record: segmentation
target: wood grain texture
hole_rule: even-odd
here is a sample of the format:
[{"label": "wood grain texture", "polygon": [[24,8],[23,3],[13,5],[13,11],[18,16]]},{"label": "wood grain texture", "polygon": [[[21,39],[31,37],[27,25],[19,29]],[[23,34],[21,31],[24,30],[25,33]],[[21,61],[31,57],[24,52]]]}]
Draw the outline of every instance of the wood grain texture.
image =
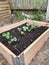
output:
[{"label": "wood grain texture", "polygon": [[9,2],[7,1],[0,1],[0,19],[1,19],[3,20],[0,20],[4,22],[4,18],[7,19],[8,22],[8,16],[10,18],[11,13],[10,6]]},{"label": "wood grain texture", "polygon": [[6,1],[0,1],[0,4],[3,5],[4,4],[8,4],[10,2]]},{"label": "wood grain texture", "polygon": [[9,0],[10,4],[11,4],[11,8],[14,9],[27,9],[25,10],[30,9],[42,9],[43,10],[44,8],[44,11],[47,7],[47,1],[49,0]]}]

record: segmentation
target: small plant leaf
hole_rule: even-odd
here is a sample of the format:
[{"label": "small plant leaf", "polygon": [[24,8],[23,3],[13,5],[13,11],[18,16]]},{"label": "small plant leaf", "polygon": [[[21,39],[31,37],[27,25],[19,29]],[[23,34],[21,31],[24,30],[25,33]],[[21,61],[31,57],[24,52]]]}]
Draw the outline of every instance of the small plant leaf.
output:
[{"label": "small plant leaf", "polygon": [[5,37],[6,35],[6,33],[3,33],[2,36]]},{"label": "small plant leaf", "polygon": [[21,33],[22,35],[26,35],[25,34],[22,30]]},{"label": "small plant leaf", "polygon": [[23,27],[23,31],[26,31],[26,27],[24,25]]},{"label": "small plant leaf", "polygon": [[11,39],[11,43],[12,42],[15,40]]},{"label": "small plant leaf", "polygon": [[26,30],[28,30],[28,27],[26,27]]},{"label": "small plant leaf", "polygon": [[22,28],[17,28],[19,32],[20,30],[21,32]]},{"label": "small plant leaf", "polygon": [[7,32],[7,35],[10,35],[10,32]]},{"label": "small plant leaf", "polygon": [[30,26],[27,22],[26,26],[29,27]]},{"label": "small plant leaf", "polygon": [[13,42],[9,41],[8,41],[9,45]]},{"label": "small plant leaf", "polygon": [[6,36],[7,39],[11,38],[9,37],[11,36]]},{"label": "small plant leaf", "polygon": [[13,47],[15,49],[17,49],[15,44]]},{"label": "small plant leaf", "polygon": [[14,45],[13,48],[19,52],[19,50],[18,50],[16,45]]},{"label": "small plant leaf", "polygon": [[32,29],[28,29],[28,32],[32,31],[30,30]]},{"label": "small plant leaf", "polygon": [[10,38],[14,37],[12,36],[11,34]]},{"label": "small plant leaf", "polygon": [[17,41],[17,38],[15,37],[13,37],[13,41]]}]

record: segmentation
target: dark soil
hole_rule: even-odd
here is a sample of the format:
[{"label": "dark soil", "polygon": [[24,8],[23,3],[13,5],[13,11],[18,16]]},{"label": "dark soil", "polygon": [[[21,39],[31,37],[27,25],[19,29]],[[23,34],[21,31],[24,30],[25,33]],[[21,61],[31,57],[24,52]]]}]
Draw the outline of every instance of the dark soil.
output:
[{"label": "dark soil", "polygon": [[[0,42],[2,42],[5,46],[9,48],[14,54],[19,55],[21,52],[24,51],[32,42],[35,41],[41,34],[44,33],[44,31],[46,31],[48,29],[48,27],[42,26],[35,29],[32,29],[31,32],[26,32],[24,36],[20,34],[20,32],[17,30],[17,28],[14,28],[5,32],[10,32],[10,34],[12,34],[13,36],[16,36],[20,40],[16,42],[14,42],[10,45],[8,44],[8,40],[6,38],[3,37],[0,37]],[[14,45],[16,45],[17,48],[17,50],[16,50],[13,48]],[[23,25],[19,27],[22,27]],[[24,24],[25,25],[25,24]],[[2,35],[2,34],[1,34]]]}]

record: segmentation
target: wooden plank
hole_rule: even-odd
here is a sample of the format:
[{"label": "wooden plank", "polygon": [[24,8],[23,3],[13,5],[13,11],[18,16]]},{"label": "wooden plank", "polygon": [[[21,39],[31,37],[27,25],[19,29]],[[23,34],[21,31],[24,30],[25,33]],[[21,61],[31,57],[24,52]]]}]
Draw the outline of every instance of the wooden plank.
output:
[{"label": "wooden plank", "polygon": [[0,17],[4,18],[2,17],[10,15],[9,13],[3,13],[5,14],[1,14]]},{"label": "wooden plank", "polygon": [[11,19],[10,15],[5,15],[7,16],[0,17],[0,20],[4,22],[5,19],[8,19],[6,20]]},{"label": "wooden plank", "polygon": [[31,22],[35,22],[39,25],[37,26],[48,26],[49,28],[49,23],[42,21],[38,21],[32,20],[28,20],[28,23],[31,24],[33,23]]},{"label": "wooden plank", "polygon": [[5,5],[9,5],[9,3],[5,3],[5,4],[2,2],[2,4],[0,4],[1,5]]},{"label": "wooden plank", "polygon": [[0,19],[1,21],[5,21],[5,18],[8,22],[9,17],[10,19],[11,13],[10,6],[8,1],[0,1]]},{"label": "wooden plank", "polygon": [[49,0],[48,0],[47,11],[46,17],[46,21],[49,21]]},{"label": "wooden plank", "polygon": [[0,4],[3,5],[4,4],[8,4],[10,2],[6,1],[0,1]]},{"label": "wooden plank", "polygon": [[[0,26],[2,23],[3,25],[6,24],[4,25],[10,24],[8,23],[12,21],[11,20],[10,16],[2,19],[0,19],[0,24],[1,22]],[[5,23],[3,23],[3,22],[4,22]]]},{"label": "wooden plank", "polygon": [[[12,9],[27,9],[25,10],[30,9],[30,10],[33,9],[39,9],[46,10],[47,5],[47,1],[49,0],[9,0],[10,4],[11,2]],[[42,8],[41,9],[41,7],[42,7]]]},{"label": "wooden plank", "polygon": [[9,5],[0,5],[0,9],[1,8],[9,7]]},{"label": "wooden plank", "polygon": [[10,10],[6,10],[4,11],[0,11],[0,14],[8,13],[12,13],[11,12]]},{"label": "wooden plank", "polygon": [[0,11],[10,10],[9,6],[8,8],[4,7],[6,8],[0,8]]}]

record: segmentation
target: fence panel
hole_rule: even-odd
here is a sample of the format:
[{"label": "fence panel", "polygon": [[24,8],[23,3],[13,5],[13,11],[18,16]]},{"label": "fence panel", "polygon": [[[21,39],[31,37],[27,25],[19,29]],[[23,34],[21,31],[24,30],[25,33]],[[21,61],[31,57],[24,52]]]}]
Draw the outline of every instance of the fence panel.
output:
[{"label": "fence panel", "polygon": [[47,5],[47,1],[49,0],[9,0],[11,4],[12,9],[35,9],[33,8],[37,9],[42,8],[42,9],[46,9]]}]

